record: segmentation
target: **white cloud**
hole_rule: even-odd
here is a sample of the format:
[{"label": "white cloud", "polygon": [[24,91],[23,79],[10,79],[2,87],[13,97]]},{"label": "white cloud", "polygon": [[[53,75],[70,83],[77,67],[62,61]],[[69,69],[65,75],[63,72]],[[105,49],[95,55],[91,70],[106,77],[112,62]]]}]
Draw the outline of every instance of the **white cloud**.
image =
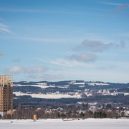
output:
[{"label": "white cloud", "polygon": [[76,67],[77,66],[82,67],[86,66],[86,62],[88,65],[88,63],[93,62],[96,60],[96,56],[91,54],[75,54],[74,56],[74,54],[67,57],[63,58],[61,58],[50,61],[50,64],[57,66],[59,66],[59,68],[62,67],[60,68],[71,67]]},{"label": "white cloud", "polygon": [[114,7],[114,11],[111,13],[117,13],[123,11],[124,11],[129,8],[129,3],[126,2],[128,1],[124,2],[124,1],[120,3],[116,2],[110,2],[112,1],[108,2],[110,1],[104,2],[105,1],[101,2],[101,4],[109,6],[113,6]]},{"label": "white cloud", "polygon": [[[20,36],[16,35],[13,33],[15,35],[13,35],[6,37],[0,37],[3,39],[10,39],[17,40],[26,41],[30,41],[27,43],[57,43],[61,44],[59,43],[66,44],[68,42],[75,42],[75,39],[73,39],[67,38],[69,39],[63,38],[58,38],[48,37],[50,38],[37,37],[33,36],[35,37],[27,36],[29,37],[25,36]],[[79,40],[78,38],[77,40]]]},{"label": "white cloud", "polygon": [[117,6],[122,5],[122,3],[114,2],[105,1],[101,2],[101,4],[113,6]]},{"label": "white cloud", "polygon": [[10,33],[11,32],[8,26],[2,23],[0,23],[0,33]]},{"label": "white cloud", "polygon": [[12,74],[16,74],[23,73],[24,72],[24,68],[23,68],[19,66],[14,66],[12,67],[7,69],[7,72]]},{"label": "white cloud", "polygon": [[0,12],[13,12],[20,13],[18,12],[25,13],[35,13],[46,12],[46,10],[34,9],[27,9],[13,8],[0,8]]},{"label": "white cloud", "polygon": [[70,60],[80,62],[92,62],[96,60],[96,55],[95,54],[85,53],[83,54],[74,54],[68,57]]},{"label": "white cloud", "polygon": [[75,47],[75,49],[71,52],[70,53],[70,54],[64,57],[56,59],[51,61],[50,64],[52,64],[56,66],[56,65],[62,67],[75,67],[77,66],[82,67],[86,65],[87,64],[94,64],[94,62],[98,60],[99,55],[100,57],[100,52],[102,57],[103,52],[107,52],[108,55],[108,49],[113,49],[114,52],[114,49],[120,49],[120,50],[124,48],[125,49],[126,44],[125,42],[113,43],[106,43],[102,41],[96,40],[84,40],[82,43]]},{"label": "white cloud", "polygon": [[46,70],[44,67],[38,66],[33,67],[35,66],[31,67],[27,67],[19,66],[13,66],[9,68],[6,70],[6,71],[11,74],[33,74],[44,73]]},{"label": "white cloud", "polygon": [[45,80],[49,81],[56,80],[62,80],[63,78],[63,73],[58,74],[58,73],[55,72],[57,71],[54,71],[50,73],[36,74],[29,74],[27,77],[28,80],[40,80],[38,81]]},{"label": "white cloud", "polygon": [[64,10],[54,10],[40,9],[35,9],[31,8],[33,9],[29,8],[10,8],[2,7],[4,8],[0,8],[0,12],[4,12],[15,13],[40,13],[55,14],[62,14],[66,15],[64,14],[68,15],[66,14],[74,15],[78,15],[83,13],[84,12],[80,12],[76,11],[78,12],[66,10],[62,11]]},{"label": "white cloud", "polygon": [[61,59],[56,59],[51,61],[50,63],[53,65],[55,65],[63,67],[70,67],[79,65],[80,64],[76,61],[72,61],[72,63],[70,60],[63,58],[59,58]]},{"label": "white cloud", "polygon": [[72,55],[70,56],[65,58],[61,58],[50,61],[50,64],[57,66],[59,66],[59,68],[63,68],[68,67],[66,68],[70,67],[74,67],[78,66],[81,67],[87,65],[84,63],[88,63],[93,61],[95,59],[92,59],[86,55]]},{"label": "white cloud", "polygon": [[63,78],[62,74],[55,73],[57,72],[54,70],[47,69],[46,67],[40,66],[35,66],[31,67],[33,66],[28,67],[20,66],[13,66],[5,70],[6,74],[12,75],[14,79],[19,80],[18,78],[20,77],[20,81],[22,77],[22,80],[30,81],[34,80],[35,81],[48,80],[52,81],[50,80],[58,80]]}]

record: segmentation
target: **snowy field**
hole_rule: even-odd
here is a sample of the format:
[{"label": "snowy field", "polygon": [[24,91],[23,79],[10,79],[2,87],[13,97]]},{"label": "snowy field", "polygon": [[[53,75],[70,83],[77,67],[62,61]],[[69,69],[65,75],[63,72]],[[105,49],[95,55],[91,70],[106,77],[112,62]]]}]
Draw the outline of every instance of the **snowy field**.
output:
[{"label": "snowy field", "polygon": [[70,121],[64,120],[64,121],[60,119],[61,120],[53,120],[47,119],[49,120],[39,120],[35,122],[31,120],[11,120],[13,121],[7,120],[0,120],[0,129],[129,129],[129,119],[94,119],[78,120],[68,120]]},{"label": "snowy field", "polygon": [[27,96],[25,95],[30,96],[33,98],[38,98],[51,99],[55,99],[68,98],[81,98],[80,94],[76,93],[72,95],[68,94],[55,93],[43,94],[32,94],[28,93],[16,92],[12,92],[17,96]]}]

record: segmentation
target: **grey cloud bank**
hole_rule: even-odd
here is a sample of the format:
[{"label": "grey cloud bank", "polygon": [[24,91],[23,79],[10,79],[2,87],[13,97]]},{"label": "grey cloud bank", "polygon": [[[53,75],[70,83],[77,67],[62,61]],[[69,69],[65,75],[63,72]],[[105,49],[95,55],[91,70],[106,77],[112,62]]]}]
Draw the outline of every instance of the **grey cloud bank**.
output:
[{"label": "grey cloud bank", "polygon": [[101,41],[97,40],[84,40],[76,49],[80,51],[84,51],[95,52],[102,52],[107,50],[110,49],[124,48],[125,46],[125,42],[115,43],[105,43]]}]

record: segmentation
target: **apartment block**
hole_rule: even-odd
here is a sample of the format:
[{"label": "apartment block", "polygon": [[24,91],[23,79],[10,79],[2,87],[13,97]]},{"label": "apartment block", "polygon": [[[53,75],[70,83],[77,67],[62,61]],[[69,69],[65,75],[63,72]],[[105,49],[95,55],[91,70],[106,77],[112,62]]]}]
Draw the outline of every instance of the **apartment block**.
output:
[{"label": "apartment block", "polygon": [[14,109],[13,108],[13,89],[12,85],[13,87],[12,82],[10,76],[2,75],[0,75],[0,115],[2,116],[7,113],[7,111]]}]

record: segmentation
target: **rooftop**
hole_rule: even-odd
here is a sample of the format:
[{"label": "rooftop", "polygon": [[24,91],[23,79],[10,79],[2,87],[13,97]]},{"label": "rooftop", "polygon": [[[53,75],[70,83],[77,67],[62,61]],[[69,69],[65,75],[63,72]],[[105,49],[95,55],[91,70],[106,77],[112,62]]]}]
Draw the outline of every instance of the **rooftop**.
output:
[{"label": "rooftop", "polygon": [[5,86],[12,83],[11,78],[10,76],[4,75],[0,75],[0,86]]}]

